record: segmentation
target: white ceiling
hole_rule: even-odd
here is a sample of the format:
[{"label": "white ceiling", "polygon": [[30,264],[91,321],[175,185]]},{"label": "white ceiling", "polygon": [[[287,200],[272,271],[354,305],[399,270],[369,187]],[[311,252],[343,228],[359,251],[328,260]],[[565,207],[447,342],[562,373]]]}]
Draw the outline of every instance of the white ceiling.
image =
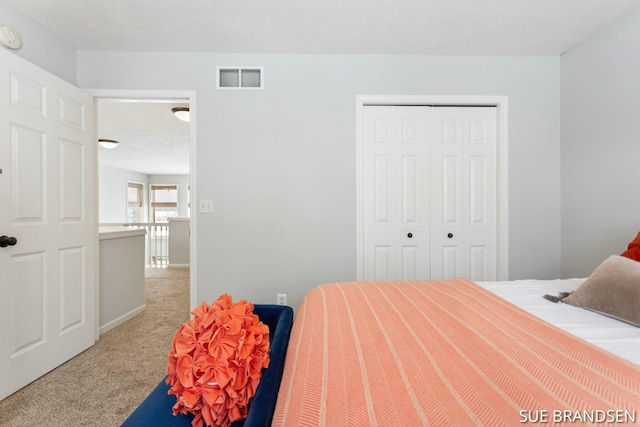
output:
[{"label": "white ceiling", "polygon": [[483,55],[558,55],[640,4],[637,0],[241,0],[2,0],[32,17],[78,49],[95,50],[157,51],[200,51],[250,53],[370,54]]},{"label": "white ceiling", "polygon": [[98,138],[116,140],[120,142],[114,149],[99,148],[99,158],[100,164],[152,175],[189,175],[189,168],[190,124],[176,118],[170,109],[177,107],[185,107],[189,105],[168,101],[140,102],[99,100],[98,105]]},{"label": "white ceiling", "polygon": [[[0,0],[20,10],[78,49],[87,50],[228,52],[240,53],[327,54],[394,54],[519,56],[561,54],[623,15],[640,6],[639,0],[241,0]],[[105,105],[99,107],[100,138],[121,139],[121,146],[109,152],[101,149],[101,162],[146,173],[188,173],[188,126],[163,117],[170,109],[169,105],[137,103]]]}]

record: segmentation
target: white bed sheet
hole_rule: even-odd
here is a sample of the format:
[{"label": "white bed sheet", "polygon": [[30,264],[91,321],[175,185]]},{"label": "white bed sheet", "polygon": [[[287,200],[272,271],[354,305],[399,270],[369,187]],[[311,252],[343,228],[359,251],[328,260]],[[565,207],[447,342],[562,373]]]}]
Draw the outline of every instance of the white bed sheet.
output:
[{"label": "white bed sheet", "polygon": [[521,307],[532,314],[566,331],[636,364],[640,365],[640,328],[594,312],[562,303],[554,303],[543,298],[546,293],[556,296],[561,292],[576,290],[585,279],[559,279],[557,280],[522,280],[495,282],[476,282],[482,287]]}]

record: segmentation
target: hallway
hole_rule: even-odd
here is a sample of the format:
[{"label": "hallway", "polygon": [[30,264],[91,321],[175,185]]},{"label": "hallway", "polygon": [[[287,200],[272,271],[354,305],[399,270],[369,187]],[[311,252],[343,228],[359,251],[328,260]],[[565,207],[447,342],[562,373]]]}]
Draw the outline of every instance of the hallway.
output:
[{"label": "hallway", "polygon": [[119,426],[166,374],[167,356],[174,335],[180,325],[189,320],[189,268],[166,268],[162,269],[147,269],[145,273],[145,297],[146,311],[102,335],[94,346],[0,402],[0,425],[13,427],[24,426]]}]

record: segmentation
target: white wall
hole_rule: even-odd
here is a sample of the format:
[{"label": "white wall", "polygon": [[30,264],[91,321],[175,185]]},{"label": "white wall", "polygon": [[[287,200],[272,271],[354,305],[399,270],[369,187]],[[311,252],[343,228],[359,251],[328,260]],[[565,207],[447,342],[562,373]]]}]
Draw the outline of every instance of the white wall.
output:
[{"label": "white wall", "polygon": [[[25,59],[59,77],[73,84],[76,84],[76,49],[30,18],[0,0],[0,25],[8,25],[18,32],[22,40],[22,46],[19,50],[10,50]],[[5,48],[0,45],[0,49]]]},{"label": "white wall", "polygon": [[149,175],[148,180],[149,184],[178,184],[178,217],[183,218],[188,218],[188,187],[190,183],[190,175]]},{"label": "white wall", "polygon": [[562,277],[585,277],[610,254],[620,254],[640,229],[640,10],[616,22],[561,57],[562,113]]},{"label": "white wall", "polygon": [[122,223],[127,222],[127,189],[128,181],[133,181],[144,184],[145,204],[147,204],[148,182],[148,175],[104,165],[99,165],[99,223]]},{"label": "white wall", "polygon": [[[355,278],[355,95],[401,94],[508,95],[510,105],[509,137],[510,181],[510,277],[557,277],[560,271],[559,57],[518,58],[387,56],[223,55],[218,54],[95,52],[79,51],[77,59],[78,85],[89,88],[197,90],[198,138],[197,180],[200,198],[213,198],[217,213],[198,217],[198,299],[212,299],[224,291],[259,302],[273,301],[276,292],[288,292],[293,306],[311,286],[329,281]],[[72,83],[76,74],[75,50],[43,28],[0,2],[0,10],[26,41],[20,55]],[[241,92],[215,91],[215,66],[226,65],[265,65],[267,87],[264,91]]]},{"label": "white wall", "polygon": [[[355,276],[354,97],[358,94],[493,94],[509,96],[510,277],[585,276],[608,254],[620,252],[639,228],[640,201],[637,196],[640,170],[635,164],[640,146],[633,138],[640,134],[637,114],[640,97],[639,72],[640,12],[627,16],[560,58],[539,57],[527,58],[383,56],[320,56],[117,53],[79,51],[76,59],[76,49],[0,0],[0,24],[13,26],[23,38],[23,47],[15,53],[68,81],[87,88],[178,89],[197,90],[198,138],[197,180],[200,198],[214,198],[217,213],[198,217],[199,269],[198,299],[211,299],[225,291],[257,301],[273,301],[275,292],[288,292],[294,305],[309,287],[325,281],[351,279]],[[266,65],[266,90],[251,92],[215,92],[215,65]]]},{"label": "white wall", "polygon": [[127,202],[127,185],[128,181],[132,181],[145,184],[143,193],[145,210],[148,212],[149,188],[149,184],[178,184],[178,193],[179,217],[185,218],[188,214],[187,205],[187,194],[190,177],[187,175],[149,175],[127,170],[104,165],[100,164],[99,169],[99,223],[126,222]]},{"label": "white wall", "polygon": [[[189,53],[150,53],[78,51],[78,82],[86,88],[196,90],[197,149],[196,176],[198,199],[214,199],[215,214],[199,214],[197,232],[197,300],[211,300],[224,292],[256,302],[275,302],[276,292],[286,292],[294,308],[311,287],[326,282],[356,279],[355,210],[355,95],[411,94],[504,95],[509,96],[509,162],[510,268],[511,278],[552,278],[560,275],[560,116],[559,57],[475,57],[248,55]],[[265,89],[261,91],[215,91],[215,72],[218,65],[265,66]]]}]

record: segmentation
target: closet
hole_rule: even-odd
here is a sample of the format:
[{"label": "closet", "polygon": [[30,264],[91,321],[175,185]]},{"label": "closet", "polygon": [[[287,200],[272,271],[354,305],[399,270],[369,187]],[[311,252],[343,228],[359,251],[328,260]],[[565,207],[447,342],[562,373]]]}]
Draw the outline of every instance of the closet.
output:
[{"label": "closet", "polygon": [[362,112],[362,248],[364,280],[443,280],[455,277],[465,277],[474,280],[498,280],[498,226],[497,122],[495,106],[378,106],[364,105]]}]

